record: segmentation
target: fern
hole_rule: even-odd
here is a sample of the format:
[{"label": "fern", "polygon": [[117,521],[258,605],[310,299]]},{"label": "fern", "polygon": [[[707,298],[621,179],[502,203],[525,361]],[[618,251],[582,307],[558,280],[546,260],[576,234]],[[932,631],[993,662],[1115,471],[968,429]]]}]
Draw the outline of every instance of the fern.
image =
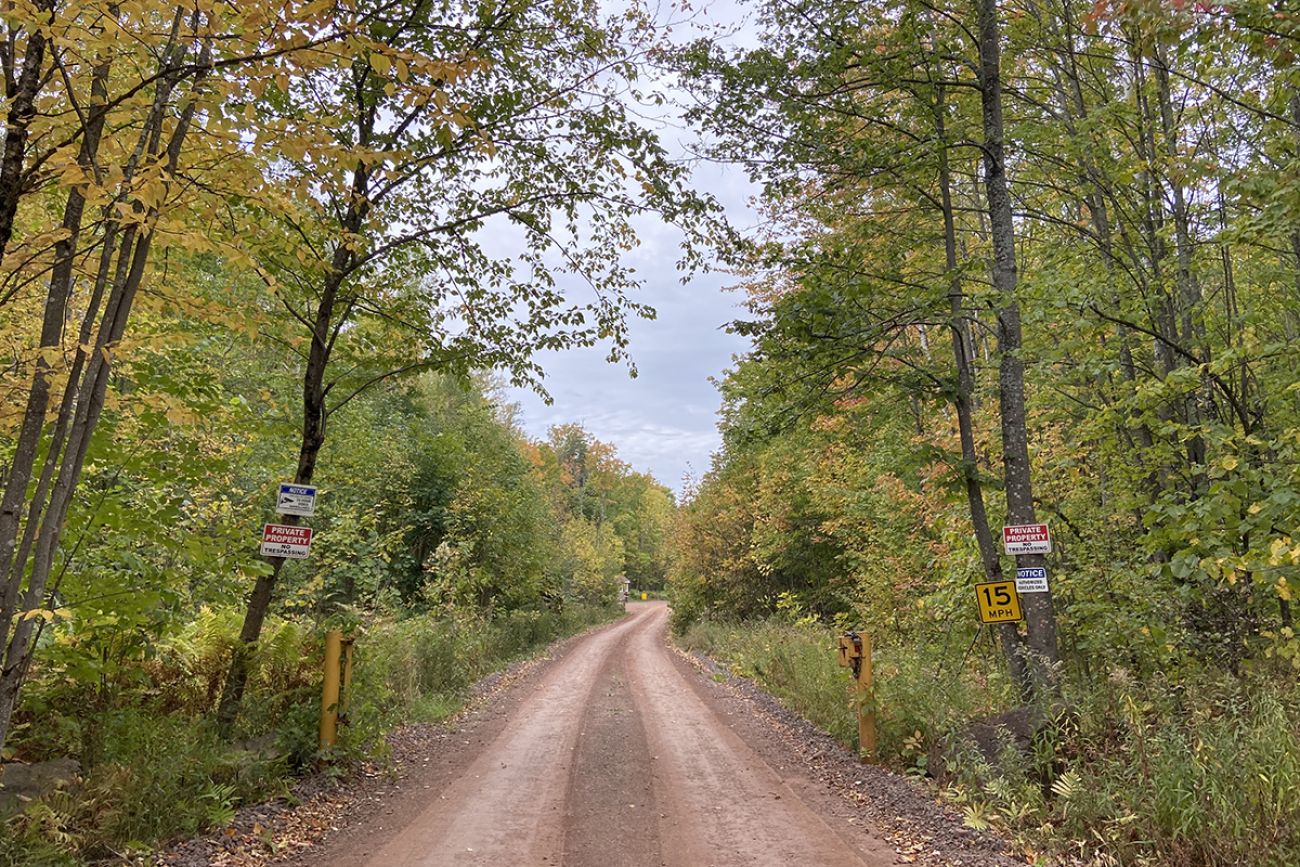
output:
[{"label": "fern", "polygon": [[236,787],[230,784],[213,784],[199,797],[205,809],[205,817],[209,826],[220,827],[230,824],[235,819],[235,807],[239,800]]},{"label": "fern", "polygon": [[1082,779],[1076,771],[1070,770],[1057,777],[1051,784],[1051,791],[1059,798],[1065,801],[1069,801],[1075,798],[1080,793],[1082,786]]}]

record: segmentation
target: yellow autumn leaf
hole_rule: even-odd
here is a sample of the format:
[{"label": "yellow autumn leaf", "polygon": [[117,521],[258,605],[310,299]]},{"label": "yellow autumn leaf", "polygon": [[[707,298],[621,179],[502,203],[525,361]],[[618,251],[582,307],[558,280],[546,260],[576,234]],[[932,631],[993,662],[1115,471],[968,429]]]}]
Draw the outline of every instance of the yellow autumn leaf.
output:
[{"label": "yellow autumn leaf", "polygon": [[1276,566],[1281,564],[1284,555],[1289,554],[1289,539],[1281,538],[1276,538],[1271,543],[1269,549],[1269,565]]}]

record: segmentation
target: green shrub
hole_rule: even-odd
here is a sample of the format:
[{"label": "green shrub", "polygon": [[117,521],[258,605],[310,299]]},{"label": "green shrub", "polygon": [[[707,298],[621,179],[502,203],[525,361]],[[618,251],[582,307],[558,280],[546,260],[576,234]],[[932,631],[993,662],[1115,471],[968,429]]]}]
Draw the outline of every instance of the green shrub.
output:
[{"label": "green shrub", "polygon": [[[752,677],[787,706],[850,746],[856,746],[857,728],[850,695],[851,675],[837,663],[837,634],[821,625],[790,623],[776,618],[744,624],[699,620],[687,627],[680,641],[684,646],[709,654],[742,675]],[[973,674],[944,678],[936,689],[936,666],[927,660],[926,648],[876,648],[874,658],[878,750],[883,758],[896,764],[923,768],[928,746],[962,721],[996,710],[1007,697],[1005,684],[997,673]]]},{"label": "green shrub", "polygon": [[727,664],[735,673],[755,679],[787,706],[846,743],[854,742],[857,730],[849,699],[850,679],[836,661],[834,638],[828,631],[792,625],[775,620],[744,624],[699,620],[688,626],[681,642],[689,648],[703,652]]},{"label": "green shrub", "polygon": [[1173,687],[1157,679],[1138,684],[1119,673],[1091,693],[1076,697],[1082,724],[1067,771],[1080,784],[1050,804],[1045,816],[1069,836],[1106,842],[1098,846],[1123,864],[1138,864],[1154,858],[1164,863],[1195,865],[1292,865],[1300,862],[1300,739],[1294,722],[1300,690],[1263,680],[1199,677],[1186,686]]},{"label": "green shrub", "polygon": [[227,745],[206,722],[180,715],[159,713],[155,707],[110,709],[103,718],[102,754],[78,791],[55,793],[28,806],[20,816],[11,817],[0,832],[0,864],[49,864],[80,863],[87,859],[147,851],[156,841],[193,834],[203,828],[230,822],[236,807],[284,791],[288,768],[282,756],[259,754]]},{"label": "green shrub", "polygon": [[56,792],[28,806],[21,814],[7,819],[0,827],[0,867],[74,867],[83,862],[76,855],[78,840],[72,828],[80,808],[79,801],[67,793]]},{"label": "green shrub", "polygon": [[125,843],[142,848],[153,841],[192,834],[203,828],[228,822],[236,805],[259,801],[282,790],[287,768],[281,757],[259,755],[224,744],[212,726],[200,720],[136,709],[120,709],[111,713],[106,723],[104,760],[89,773],[83,794],[88,810],[84,845],[91,850],[114,849]]}]

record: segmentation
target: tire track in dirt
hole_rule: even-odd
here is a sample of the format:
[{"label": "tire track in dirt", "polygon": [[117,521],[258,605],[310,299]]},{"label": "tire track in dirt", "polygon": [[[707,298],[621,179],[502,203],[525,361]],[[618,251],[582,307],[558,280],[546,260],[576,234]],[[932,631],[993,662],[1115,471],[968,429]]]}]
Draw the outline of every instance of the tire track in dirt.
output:
[{"label": "tire track in dirt", "polygon": [[607,661],[599,675],[581,724],[577,748],[570,770],[565,821],[566,833],[563,857],[564,867],[658,867],[663,864],[659,836],[660,812],[653,785],[651,752],[629,682],[629,647],[633,633],[624,635],[618,644],[609,650]]},{"label": "tire track in dirt", "polygon": [[461,865],[561,864],[568,772],[581,730],[578,726],[611,646],[617,645],[637,621],[629,620],[586,638],[545,675],[495,740],[488,744],[460,777],[435,796],[423,812],[364,862],[369,867]]},{"label": "tire track in dirt", "polygon": [[500,734],[418,816],[364,862],[367,867],[506,864],[653,867],[819,864],[828,867],[872,867],[893,862],[874,857],[872,840],[863,828],[855,836],[833,829],[798,798],[793,789],[715,715],[693,691],[664,644],[667,608],[658,605],[641,607],[628,621],[587,638],[545,676]]},{"label": "tire track in dirt", "polygon": [[698,697],[663,645],[668,611],[663,607],[650,613],[632,639],[633,686],[654,754],[656,791],[665,814],[665,863],[672,865],[712,865],[722,867],[816,864],[825,867],[870,867],[894,863],[893,851],[884,851],[862,827],[834,828],[813,811],[787,783]]}]

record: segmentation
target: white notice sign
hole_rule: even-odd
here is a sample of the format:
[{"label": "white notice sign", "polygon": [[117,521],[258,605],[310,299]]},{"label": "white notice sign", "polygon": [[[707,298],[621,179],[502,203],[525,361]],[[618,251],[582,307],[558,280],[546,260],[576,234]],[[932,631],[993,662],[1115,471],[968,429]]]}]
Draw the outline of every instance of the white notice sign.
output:
[{"label": "white notice sign", "polygon": [[307,517],[313,517],[317,491],[317,487],[288,483],[280,483],[276,509],[277,513]]},{"label": "white notice sign", "polygon": [[1015,581],[1016,589],[1018,594],[1048,592],[1048,578],[1046,568],[1037,567],[1017,568]]}]

